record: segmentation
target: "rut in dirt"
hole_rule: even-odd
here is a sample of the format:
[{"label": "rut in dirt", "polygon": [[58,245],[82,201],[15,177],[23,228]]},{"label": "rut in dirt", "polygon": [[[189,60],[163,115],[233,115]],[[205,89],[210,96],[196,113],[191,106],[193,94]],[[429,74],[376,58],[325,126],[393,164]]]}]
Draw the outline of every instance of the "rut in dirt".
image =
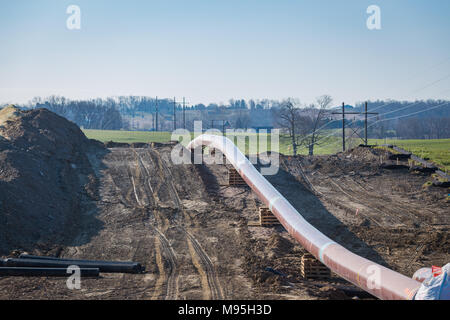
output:
[{"label": "rut in dirt", "polygon": [[[178,222],[176,216],[171,223],[177,226],[178,230],[182,231],[186,236],[186,238],[192,246],[195,253],[198,257],[202,266],[195,266],[199,269],[199,273],[202,277],[206,277],[210,298],[215,299],[223,299],[224,297],[220,284],[220,282],[217,276],[214,265],[209,256],[200,244],[196,237]],[[184,209],[179,195],[175,187],[172,173],[162,158],[158,151],[154,150],[153,151],[157,156],[159,167],[163,171],[166,178],[166,181],[169,187],[169,191],[178,210],[182,212],[184,219],[190,219],[190,218]]]},{"label": "rut in dirt", "polygon": [[[130,183],[130,188],[127,193],[127,199],[128,205],[136,207],[135,209],[152,207],[152,213],[155,225],[152,227],[159,238],[155,245],[159,245],[158,251],[161,255],[159,264],[161,276],[166,288],[164,298],[170,300],[177,299],[178,293],[178,263],[175,250],[170,244],[170,234],[164,232],[171,227],[177,227],[185,236],[185,240],[193,249],[191,256],[192,261],[199,261],[199,265],[194,263],[200,277],[205,279],[203,283],[208,294],[206,295],[212,299],[223,299],[224,295],[214,265],[209,256],[200,244],[197,238],[184,226],[186,219],[191,219],[184,209],[178,192],[174,185],[172,173],[159,152],[155,150],[145,149],[128,149],[123,150],[117,150],[126,165],[126,170]],[[170,219],[159,213],[158,207],[165,200],[169,200],[175,207],[174,213]],[[134,155],[134,161],[125,155],[128,150]],[[151,183],[156,174],[159,178],[156,185]],[[165,193],[162,198],[168,195],[168,199],[161,199],[161,193]],[[151,173],[155,174],[152,179]],[[156,172],[151,172],[156,168]]]}]

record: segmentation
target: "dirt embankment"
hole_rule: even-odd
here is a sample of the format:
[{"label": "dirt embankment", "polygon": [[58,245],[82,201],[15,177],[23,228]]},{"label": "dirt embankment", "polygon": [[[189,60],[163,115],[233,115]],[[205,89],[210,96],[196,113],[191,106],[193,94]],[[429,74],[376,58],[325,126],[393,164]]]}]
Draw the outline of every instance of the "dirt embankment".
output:
[{"label": "dirt embankment", "polygon": [[96,181],[86,155],[89,148],[101,148],[98,144],[87,139],[75,124],[45,109],[22,111],[13,107],[8,107],[0,111],[0,254],[7,254],[10,250],[19,248],[30,250],[39,247],[47,248],[65,244],[72,234],[76,233],[76,220],[80,210],[80,201],[82,197],[95,197]]}]

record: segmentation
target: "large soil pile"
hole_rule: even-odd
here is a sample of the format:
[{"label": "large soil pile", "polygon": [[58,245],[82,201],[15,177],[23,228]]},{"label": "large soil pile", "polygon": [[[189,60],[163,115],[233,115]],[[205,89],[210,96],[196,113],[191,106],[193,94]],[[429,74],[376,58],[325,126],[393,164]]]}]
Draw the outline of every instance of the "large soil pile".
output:
[{"label": "large soil pile", "polygon": [[11,106],[0,110],[0,254],[6,254],[15,249],[23,249],[30,250],[40,246],[45,247],[49,244],[64,244],[75,230],[81,196],[86,195],[95,196],[95,186],[96,180],[87,157],[87,150],[101,146],[87,139],[78,127],[73,123],[45,109],[22,111]]}]

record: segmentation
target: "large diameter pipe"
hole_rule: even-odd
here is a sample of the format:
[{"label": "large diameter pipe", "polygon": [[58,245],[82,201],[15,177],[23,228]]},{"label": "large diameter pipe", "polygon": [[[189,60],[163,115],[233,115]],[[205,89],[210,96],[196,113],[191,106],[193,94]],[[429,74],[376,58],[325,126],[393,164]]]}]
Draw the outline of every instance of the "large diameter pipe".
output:
[{"label": "large diameter pipe", "polygon": [[141,273],[142,271],[141,267],[136,263],[131,264],[105,263],[101,263],[93,261],[87,261],[83,262],[68,260],[64,260],[60,261],[56,260],[34,259],[25,259],[5,259],[3,265],[6,267],[16,267],[59,268],[66,268],[72,265],[75,265],[81,268],[98,268],[100,272],[111,273]]},{"label": "large diameter pipe", "polygon": [[131,261],[114,261],[92,260],[84,260],[65,258],[61,258],[45,256],[41,256],[31,255],[24,253],[23,253],[19,255],[20,260],[21,259],[32,259],[41,260],[62,261],[67,261],[74,262],[74,264],[81,263],[94,263],[103,264],[124,265],[130,265],[135,266],[143,270],[144,269],[140,263]]},{"label": "large diameter pipe", "polygon": [[353,253],[326,236],[306,221],[300,213],[265,179],[234,144],[231,140],[226,137],[206,134],[198,137],[189,143],[188,149],[195,149],[206,146],[220,150],[239,173],[246,182],[258,196],[269,208],[289,233],[307,250],[334,272],[345,279],[380,299],[389,300],[411,300],[419,288],[421,283]]},{"label": "large diameter pipe", "polygon": [[[72,274],[67,272],[67,268],[41,268],[19,267],[0,267],[0,276],[4,276],[27,277],[68,277]],[[99,268],[80,268],[80,277],[99,277]]]}]

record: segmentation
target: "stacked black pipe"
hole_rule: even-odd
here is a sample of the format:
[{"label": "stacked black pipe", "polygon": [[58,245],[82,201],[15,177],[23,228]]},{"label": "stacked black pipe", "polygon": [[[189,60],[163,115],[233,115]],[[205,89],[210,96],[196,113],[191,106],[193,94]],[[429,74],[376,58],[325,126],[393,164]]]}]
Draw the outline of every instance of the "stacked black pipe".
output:
[{"label": "stacked black pipe", "polygon": [[133,273],[135,274],[144,272],[144,268],[139,263],[135,262],[102,261],[69,259],[61,258],[35,256],[22,253],[18,259],[14,258],[0,260],[0,275],[7,276],[68,276],[67,269],[71,266],[76,266],[80,268],[80,275],[83,277],[98,277],[100,272],[107,273]]}]

